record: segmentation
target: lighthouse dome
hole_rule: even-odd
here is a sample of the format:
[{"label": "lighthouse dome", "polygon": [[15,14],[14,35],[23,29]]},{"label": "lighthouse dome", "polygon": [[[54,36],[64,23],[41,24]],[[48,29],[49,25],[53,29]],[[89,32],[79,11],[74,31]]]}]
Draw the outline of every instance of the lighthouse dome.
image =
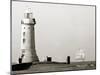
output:
[{"label": "lighthouse dome", "polygon": [[35,18],[33,18],[33,13],[31,9],[30,8],[28,9],[24,12],[24,19],[21,20],[21,24],[28,25],[35,25],[36,23]]},{"label": "lighthouse dome", "polygon": [[33,14],[31,8],[27,8],[29,9],[25,10],[24,14],[24,18],[33,18]]}]

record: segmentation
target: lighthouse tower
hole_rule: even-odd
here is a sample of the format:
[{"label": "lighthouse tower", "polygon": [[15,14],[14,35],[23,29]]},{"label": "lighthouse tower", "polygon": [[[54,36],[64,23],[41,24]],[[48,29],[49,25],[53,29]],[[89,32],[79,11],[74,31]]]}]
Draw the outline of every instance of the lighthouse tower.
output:
[{"label": "lighthouse tower", "polygon": [[35,28],[34,27],[36,23],[35,18],[33,18],[33,14],[30,10],[29,8],[26,12],[25,10],[24,17],[25,18],[21,20],[22,29],[21,30],[21,52],[20,59],[21,59],[20,63],[33,63],[31,62],[35,63],[33,62],[39,62],[38,56],[37,56],[35,48],[35,29],[34,31]]}]

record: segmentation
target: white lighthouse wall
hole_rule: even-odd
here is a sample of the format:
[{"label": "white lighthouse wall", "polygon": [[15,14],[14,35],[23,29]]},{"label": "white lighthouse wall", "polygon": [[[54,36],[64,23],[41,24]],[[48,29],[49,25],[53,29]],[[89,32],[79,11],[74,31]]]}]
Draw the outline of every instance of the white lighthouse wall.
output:
[{"label": "white lighthouse wall", "polygon": [[[23,23],[22,27],[21,38],[21,49],[34,49],[35,45],[34,47],[35,44],[34,43],[34,25],[24,25]],[[24,42],[23,40],[24,38]]]},{"label": "white lighthouse wall", "polygon": [[[81,49],[84,49],[85,55],[85,61],[95,61],[95,7],[93,6],[87,6],[69,5],[51,4],[40,3],[24,2],[12,2],[12,62],[16,62],[18,61],[19,53],[21,48],[20,46],[22,45],[20,44],[21,38],[21,19],[23,19],[23,14],[26,9],[31,8],[33,12],[33,16],[36,20],[36,25],[34,26],[35,34],[35,45],[36,51],[40,61],[44,61],[46,58],[46,56],[51,56],[53,61],[64,62],[66,61],[66,57],[69,56],[71,57],[71,61],[78,62],[75,59],[76,52]],[[26,48],[30,48],[28,44],[27,44]],[[23,48],[25,48],[26,47],[21,47]],[[29,36],[26,37],[29,38]],[[26,32],[29,33],[31,32]]]},{"label": "white lighthouse wall", "polygon": [[34,41],[35,43],[34,38],[34,25],[26,25],[22,24],[21,27],[22,25],[21,38],[21,50],[20,54],[24,53],[22,54],[24,54],[23,61],[23,63],[26,62],[24,63],[28,62],[32,62],[33,61],[32,54],[33,54],[35,50],[35,46]]}]

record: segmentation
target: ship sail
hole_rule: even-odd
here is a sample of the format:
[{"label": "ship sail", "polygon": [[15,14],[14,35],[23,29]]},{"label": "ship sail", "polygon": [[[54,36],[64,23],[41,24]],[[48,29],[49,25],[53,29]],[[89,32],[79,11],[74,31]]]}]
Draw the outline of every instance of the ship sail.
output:
[{"label": "ship sail", "polygon": [[76,54],[76,55],[75,59],[80,61],[84,61],[85,59],[85,54],[84,50],[80,49]]}]

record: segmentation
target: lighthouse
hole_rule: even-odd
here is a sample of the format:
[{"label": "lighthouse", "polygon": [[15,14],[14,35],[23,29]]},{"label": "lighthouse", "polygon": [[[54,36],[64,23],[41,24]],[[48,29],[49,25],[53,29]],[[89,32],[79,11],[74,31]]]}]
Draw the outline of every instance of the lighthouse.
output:
[{"label": "lighthouse", "polygon": [[35,18],[33,18],[33,14],[31,10],[29,9],[25,11],[24,16],[24,17],[21,21],[21,53],[19,59],[19,63],[30,63],[39,62],[38,55],[37,57],[35,46],[35,28],[34,27],[36,23]]}]

